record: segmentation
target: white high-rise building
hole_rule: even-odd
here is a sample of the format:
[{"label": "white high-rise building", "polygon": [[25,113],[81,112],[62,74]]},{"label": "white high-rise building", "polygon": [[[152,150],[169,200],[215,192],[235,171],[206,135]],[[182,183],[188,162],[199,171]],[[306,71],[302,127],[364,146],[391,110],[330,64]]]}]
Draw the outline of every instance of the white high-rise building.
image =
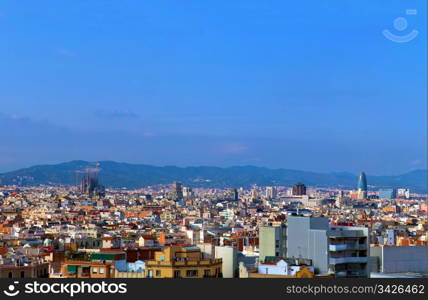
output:
[{"label": "white high-rise building", "polygon": [[275,199],[277,196],[277,192],[276,187],[272,186],[266,188],[266,198],[271,199]]}]

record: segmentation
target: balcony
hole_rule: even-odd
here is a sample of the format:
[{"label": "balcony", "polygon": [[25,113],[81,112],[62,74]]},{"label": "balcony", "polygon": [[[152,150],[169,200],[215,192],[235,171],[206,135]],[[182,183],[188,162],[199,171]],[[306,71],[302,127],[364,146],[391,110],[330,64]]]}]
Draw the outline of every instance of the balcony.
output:
[{"label": "balcony", "polygon": [[367,250],[367,246],[364,244],[330,244],[329,246],[329,250],[332,251],[336,251],[353,250]]},{"label": "balcony", "polygon": [[336,278],[356,278],[367,277],[367,273],[363,271],[338,271],[340,272],[336,272],[335,275]]},{"label": "balcony", "polygon": [[328,232],[328,236],[331,238],[352,237],[366,237],[365,233],[361,230],[330,230]]},{"label": "balcony", "polygon": [[150,260],[146,262],[146,267],[159,266],[179,267],[184,266],[194,267],[205,266],[210,266],[216,264],[220,264],[222,261],[222,259],[204,259],[202,260],[198,260],[178,261],[158,261]]},{"label": "balcony", "polygon": [[366,263],[368,262],[368,258],[366,257],[341,257],[339,258],[330,258],[329,262],[331,263],[329,264],[336,264],[353,263]]}]

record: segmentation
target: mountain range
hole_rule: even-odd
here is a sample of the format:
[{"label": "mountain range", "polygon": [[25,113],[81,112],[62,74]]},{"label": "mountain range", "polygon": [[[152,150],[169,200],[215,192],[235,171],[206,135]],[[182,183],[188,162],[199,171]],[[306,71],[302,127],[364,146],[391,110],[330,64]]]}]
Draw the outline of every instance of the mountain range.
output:
[{"label": "mountain range", "polygon": [[[333,187],[355,189],[357,184],[357,175],[345,172],[335,173],[322,173],[285,169],[271,169],[263,167],[249,166],[237,166],[224,168],[207,166],[189,167],[163,166],[163,167],[140,164],[123,163],[111,161],[99,161],[100,171],[99,176],[102,184],[109,188],[120,188],[135,189],[158,184],[167,184],[177,181],[181,182],[185,185],[193,187],[210,187],[214,188],[237,187],[247,187],[253,184],[261,186],[281,185],[290,186],[298,182],[304,182],[307,186],[318,187]],[[39,185],[76,185],[83,172],[88,168],[93,168],[96,163],[77,160],[58,164],[34,166],[0,174],[0,185],[7,185],[34,186]],[[397,188],[401,187],[410,188],[413,192],[427,193],[427,170],[415,170],[401,175],[385,176],[373,176],[367,175],[368,187],[373,189],[391,187]]]}]

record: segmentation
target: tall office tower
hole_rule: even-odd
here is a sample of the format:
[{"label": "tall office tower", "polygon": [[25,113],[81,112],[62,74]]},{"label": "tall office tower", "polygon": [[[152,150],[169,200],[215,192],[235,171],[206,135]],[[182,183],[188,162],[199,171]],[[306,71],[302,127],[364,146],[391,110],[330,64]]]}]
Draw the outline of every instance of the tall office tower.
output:
[{"label": "tall office tower", "polygon": [[178,201],[183,200],[183,188],[181,183],[179,182],[174,182],[172,185],[172,196],[173,200]]},{"label": "tall office tower", "polygon": [[295,196],[299,196],[306,195],[306,186],[302,183],[298,183],[294,185],[293,184],[292,191],[292,195]]},{"label": "tall office tower", "polygon": [[239,197],[238,190],[234,188],[235,189],[230,189],[229,192],[228,198],[233,201],[236,202],[237,202],[239,201]]},{"label": "tall office tower", "polygon": [[276,187],[272,186],[271,187],[267,187],[266,190],[266,198],[269,199],[275,199],[277,196],[277,192]]},{"label": "tall office tower", "polygon": [[188,187],[184,187],[182,188],[183,192],[183,196],[185,199],[189,199],[193,198],[193,194],[194,196],[192,188]]},{"label": "tall office tower", "polygon": [[366,199],[367,197],[367,181],[366,176],[364,172],[361,172],[359,176],[358,183],[358,189],[357,191],[358,195],[358,199]]},{"label": "tall office tower", "polygon": [[265,261],[265,257],[275,257],[286,258],[287,249],[286,248],[287,232],[286,228],[287,228],[285,224],[281,224],[280,226],[263,226],[259,227],[259,257],[261,262]]}]

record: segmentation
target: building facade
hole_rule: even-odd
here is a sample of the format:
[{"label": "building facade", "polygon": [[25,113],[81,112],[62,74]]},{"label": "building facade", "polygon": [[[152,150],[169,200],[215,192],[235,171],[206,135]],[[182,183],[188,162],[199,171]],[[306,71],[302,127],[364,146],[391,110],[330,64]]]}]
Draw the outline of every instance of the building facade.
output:
[{"label": "building facade", "polygon": [[146,261],[146,273],[148,278],[205,278],[220,277],[222,268],[222,259],[206,259],[202,257],[202,254],[199,248],[192,246],[171,246],[173,247],[168,247],[161,251],[155,253],[155,259]]},{"label": "building facade", "polygon": [[298,183],[294,185],[293,184],[292,191],[292,195],[295,196],[299,196],[306,195],[306,186],[302,183]]},{"label": "building facade", "polygon": [[369,238],[368,229],[363,227],[343,226],[332,226],[328,232],[329,242],[329,267],[330,273],[334,274],[336,278],[345,277],[349,278],[356,277],[369,277]]},{"label": "building facade", "polygon": [[286,257],[287,250],[286,245],[287,235],[286,228],[287,228],[285,224],[282,224],[278,226],[261,226],[259,229],[259,241],[260,257],[260,261],[264,261],[266,256],[281,257]]}]

